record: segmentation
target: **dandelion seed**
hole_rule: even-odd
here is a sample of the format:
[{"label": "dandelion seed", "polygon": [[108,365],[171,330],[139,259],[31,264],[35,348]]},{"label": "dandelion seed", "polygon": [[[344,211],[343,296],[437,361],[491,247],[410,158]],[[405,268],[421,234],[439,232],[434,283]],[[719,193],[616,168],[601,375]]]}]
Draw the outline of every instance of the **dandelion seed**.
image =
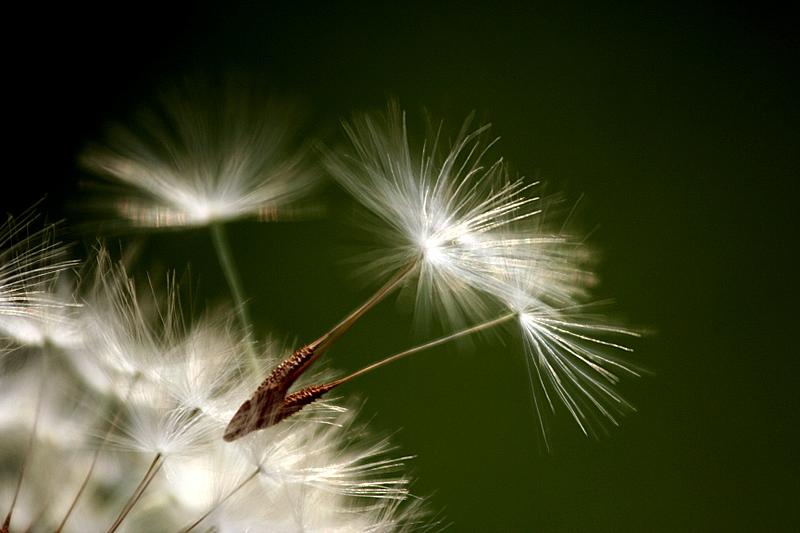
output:
[{"label": "dandelion seed", "polygon": [[240,393],[245,372],[242,362],[245,358],[244,339],[237,339],[230,325],[207,318],[190,330],[184,339],[166,354],[163,362],[157,369],[159,383],[181,409],[188,411],[201,411],[207,416],[220,421],[229,416],[231,396]]},{"label": "dandelion seed", "polygon": [[7,340],[18,345],[43,345],[47,340],[58,344],[72,342],[72,337],[75,333],[68,325],[67,315],[74,303],[57,295],[55,291],[60,274],[76,265],[75,261],[66,259],[64,247],[53,241],[53,228],[35,229],[38,217],[33,207],[17,219],[9,218],[0,228],[0,340]]},{"label": "dandelion seed", "polygon": [[[113,264],[105,250],[98,253],[94,282],[87,289],[80,315],[80,345],[66,350],[32,346],[26,356],[46,349],[53,364],[49,366],[34,448],[8,531],[36,530],[77,531],[171,531],[215,528],[219,531],[398,531],[421,520],[418,502],[400,508],[396,502],[408,499],[408,480],[399,473],[406,458],[388,458],[391,449],[385,440],[369,446],[361,430],[352,428],[353,412],[336,406],[321,405],[312,416],[300,417],[250,438],[227,444],[220,438],[241,394],[255,385],[255,376],[243,370],[244,340],[228,319],[207,318],[185,328],[172,283],[158,299],[151,287],[142,295],[123,267]],[[21,359],[22,367],[0,365],[0,461],[17,462],[26,444],[36,403],[35,393],[43,375],[32,359]],[[10,502],[18,478],[0,471],[0,499]],[[260,356],[260,369],[270,368],[284,351],[270,344],[271,351]],[[106,378],[74,371],[80,354]],[[102,386],[86,387],[90,375]],[[306,376],[299,376],[298,384],[306,386]],[[325,412],[325,423],[318,422],[320,412]]]},{"label": "dandelion seed", "polygon": [[[82,159],[87,167],[106,179],[106,186],[117,199],[111,201],[118,216],[139,228],[171,228],[197,226],[246,217],[273,220],[303,214],[295,203],[308,194],[315,181],[293,129],[297,113],[288,106],[264,98],[253,85],[234,79],[222,84],[185,82],[163,92],[159,101],[142,112],[134,127],[117,127],[112,130],[106,143],[89,149]],[[102,210],[109,199],[98,199],[97,207]]]},{"label": "dandelion seed", "polygon": [[[340,182],[384,223],[379,235],[392,247],[369,265],[376,270],[401,268],[390,283],[342,322],[348,327],[367,310],[413,274],[417,274],[416,290],[418,311],[439,304],[450,323],[460,323],[465,316],[482,317],[483,321],[385,358],[343,378],[288,393],[294,379],[318,357],[315,343],[305,346],[275,370],[249,400],[243,404],[226,429],[225,438],[231,440],[275,424],[303,410],[332,389],[366,373],[429,348],[492,329],[516,318],[523,336],[537,412],[544,432],[542,395],[551,411],[555,409],[553,397],[562,402],[586,435],[595,433],[596,413],[616,425],[619,415],[633,408],[613,389],[619,371],[637,375],[631,366],[607,351],[630,351],[626,346],[601,339],[600,334],[635,335],[632,331],[587,321],[575,312],[583,308],[591,273],[581,267],[586,255],[579,242],[546,227],[540,211],[531,207],[541,199],[525,197],[528,189],[521,181],[495,185],[495,178],[504,176],[500,161],[484,170],[479,161],[484,154],[477,139],[484,130],[462,131],[440,164],[435,157],[440,134],[417,156],[410,149],[404,115],[392,105],[384,118],[365,117],[346,128],[356,151],[354,157],[329,156],[329,167]],[[510,312],[486,319],[487,310],[500,304],[508,307]]]},{"label": "dandelion seed", "polygon": [[571,305],[556,307],[537,297],[535,272],[526,277],[510,280],[506,297],[507,305],[515,310],[522,335],[530,374],[531,386],[546,445],[548,436],[544,426],[546,411],[555,411],[557,403],[563,404],[585,435],[597,435],[603,428],[603,421],[618,426],[620,416],[635,410],[615,389],[621,374],[639,377],[639,372],[619,354],[630,353],[632,349],[608,338],[637,337],[638,333],[632,330],[607,324],[602,317],[591,316],[585,312],[590,306],[576,302]]},{"label": "dandelion seed", "polygon": [[[516,223],[534,218],[540,211],[540,197],[530,194],[534,185],[522,179],[511,180],[501,159],[488,160],[488,153],[496,141],[486,139],[488,125],[471,130],[469,119],[448,147],[443,147],[441,128],[416,151],[412,144],[404,115],[396,104],[391,104],[385,115],[359,117],[344,125],[352,146],[349,154],[331,153],[327,156],[328,169],[341,185],[377,219],[365,227],[372,228],[379,249],[364,256],[365,271],[381,276],[387,272],[396,272],[409,263],[416,264],[416,308],[418,317],[427,321],[431,307],[440,312],[448,322],[463,325],[472,319],[486,315],[487,309],[484,293],[497,277],[498,264],[509,265],[535,259],[542,255],[548,235],[529,235],[531,240],[516,239],[499,232]],[[535,239],[539,245],[530,247]]]},{"label": "dandelion seed", "polygon": [[[164,354],[176,341],[176,325],[168,323],[172,315],[167,312],[165,321],[148,309],[153,303],[148,301],[147,293],[138,293],[135,283],[129,278],[123,265],[114,265],[107,251],[101,248],[97,253],[96,261],[95,282],[85,299],[85,312],[82,318],[82,327],[86,334],[86,340],[80,351],[67,352],[75,366],[85,371],[84,375],[89,383],[99,386],[102,391],[117,392],[126,390],[132,380],[144,380],[147,384],[157,381],[159,368],[164,362]],[[91,355],[90,362],[80,362],[85,356],[87,351]]]},{"label": "dandelion seed", "polygon": [[[619,417],[635,409],[615,389],[621,373],[639,378],[639,372],[624,359],[609,352],[631,352],[631,348],[602,338],[609,335],[622,336],[639,336],[635,331],[588,321],[574,310],[542,309],[540,302],[534,306],[515,310],[492,319],[457,331],[389,356],[346,376],[324,384],[308,386],[284,397],[271,421],[262,425],[258,429],[277,423],[299,412],[331,390],[356,378],[404,358],[459,339],[502,326],[512,320],[517,321],[522,333],[529,370],[531,387],[543,437],[547,446],[546,411],[556,411],[556,402],[563,404],[586,436],[596,436],[603,427],[603,419],[614,425],[619,425]],[[232,440],[240,436],[235,433],[226,433]]]},{"label": "dandelion seed", "polygon": [[302,395],[287,397],[288,391],[291,387],[312,364],[316,360],[365,313],[398,287],[416,265],[412,264],[399,272],[365,302],[318,339],[300,348],[274,368],[262,382],[249,399],[242,404],[229,422],[224,435],[225,440],[232,441],[252,432],[275,424],[298,411],[321,396],[327,390],[305,390]]},{"label": "dandelion seed", "polygon": [[376,269],[394,273],[389,281],[363,304],[316,341],[301,348],[272,372],[232,419],[226,432],[226,439],[231,440],[273,424],[298,411],[326,392],[325,387],[305,390],[300,395],[286,396],[294,380],[365,313],[396,289],[416,275],[418,310],[423,311],[434,304],[453,322],[463,322],[463,316],[485,313],[484,292],[493,286],[498,275],[497,265],[529,260],[532,254],[539,258],[542,253],[529,245],[537,239],[508,238],[498,230],[511,224],[534,216],[538,212],[532,207],[537,199],[524,196],[529,187],[521,180],[507,181],[501,160],[483,168],[481,161],[488,146],[483,146],[481,138],[486,127],[469,132],[467,123],[446,155],[439,161],[439,134],[418,155],[411,153],[404,117],[396,106],[390,106],[389,112],[376,123],[368,116],[346,127],[356,154],[351,157],[329,154],[328,167],[339,182],[381,220],[380,236],[392,246],[371,264]]},{"label": "dandelion seed", "polygon": [[[250,80],[231,80],[217,85],[210,82],[178,85],[163,93],[159,102],[142,112],[136,128],[115,128],[105,144],[89,149],[84,157],[85,166],[104,178],[118,216],[135,228],[158,228],[162,229],[207,226],[236,306],[242,329],[250,335],[252,326],[241,281],[234,265],[233,257],[223,223],[236,219],[257,217],[262,220],[293,219],[316,212],[317,208],[307,202],[301,206],[317,182],[295,127],[298,113],[286,104],[264,98]],[[252,369],[257,365],[255,351],[251,346],[248,351]],[[100,195],[96,206],[102,211],[110,202]]]}]

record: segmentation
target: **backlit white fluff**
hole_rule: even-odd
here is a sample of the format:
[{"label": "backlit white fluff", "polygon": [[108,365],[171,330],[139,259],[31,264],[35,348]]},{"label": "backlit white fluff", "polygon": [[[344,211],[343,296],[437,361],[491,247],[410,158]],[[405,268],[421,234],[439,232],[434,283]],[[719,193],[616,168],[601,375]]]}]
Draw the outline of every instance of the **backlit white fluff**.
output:
[{"label": "backlit white fluff", "polygon": [[[562,402],[586,435],[596,433],[599,418],[616,424],[620,414],[633,408],[614,390],[619,372],[636,373],[613,352],[628,352],[629,347],[603,339],[608,335],[633,335],[630,331],[605,326],[603,317],[589,317],[581,312],[591,300],[590,289],[595,280],[590,268],[592,251],[553,222],[551,199],[541,199],[523,179],[510,180],[500,159],[485,161],[491,143],[482,141],[486,127],[470,131],[467,124],[448,146],[443,146],[440,131],[415,146],[406,127],[406,117],[394,103],[385,114],[361,116],[344,125],[352,146],[347,154],[330,153],[327,166],[340,184],[373,215],[372,228],[381,249],[365,257],[368,269],[380,275],[403,270],[404,265],[415,264],[417,317],[427,318],[429,309],[437,310],[459,330],[442,339],[451,340],[494,329],[498,325],[515,317],[522,331],[539,417]],[[441,343],[439,339],[408,351],[413,352]],[[512,315],[497,311],[503,306],[511,307]]]},{"label": "backlit white fluff", "polygon": [[[178,531],[198,522],[193,531],[312,531],[327,532],[400,531],[419,520],[419,505],[397,506],[408,498],[408,480],[400,473],[407,458],[390,458],[392,448],[385,439],[375,443],[353,424],[354,412],[324,402],[282,424],[230,444],[222,440],[224,425],[259,377],[243,369],[247,338],[232,327],[232,319],[207,318],[184,328],[171,283],[161,298],[150,288],[140,292],[123,267],[113,263],[106,251],[98,252],[95,280],[86,287],[80,321],[83,333],[80,348],[30,347],[17,366],[0,366],[0,433],[0,461],[8,465],[28,461],[10,531],[54,530],[64,518],[84,480],[89,481],[62,531],[104,531],[117,519],[122,521],[117,531]],[[275,343],[267,344],[257,360],[264,374],[286,355]],[[10,501],[17,479],[14,471],[0,475],[0,506]],[[88,360],[102,377],[76,370],[81,359]],[[304,377],[300,385],[323,378],[319,375]],[[26,452],[32,434],[34,446]]]},{"label": "backlit white fluff", "polygon": [[195,226],[244,217],[257,217],[267,220],[296,215],[295,203],[309,192],[315,180],[295,131],[297,114],[289,105],[266,98],[255,88],[240,79],[217,83],[182,83],[162,92],[160,99],[142,111],[130,125],[113,128],[104,144],[95,146],[84,155],[84,165],[105,179],[106,193],[98,195],[96,207],[101,210],[110,202],[115,209],[115,215],[135,227],[168,228]]},{"label": "backlit white fluff", "polygon": [[[545,413],[556,411],[558,404],[563,405],[585,435],[596,435],[607,423],[618,425],[620,416],[635,410],[616,389],[621,374],[639,376],[638,372],[626,359],[625,355],[633,351],[621,339],[638,336],[635,331],[610,324],[605,316],[588,312],[597,305],[583,303],[583,298],[556,299],[542,290],[539,275],[548,275],[532,268],[527,272],[505,279],[506,289],[501,297],[516,314],[516,319],[521,331],[531,380],[531,384],[545,442],[547,438]],[[578,285],[583,276],[582,270],[575,268],[573,283]]]},{"label": "backlit white fluff", "polygon": [[75,262],[66,258],[64,247],[53,241],[53,226],[37,228],[38,217],[34,210],[29,210],[17,219],[10,217],[0,227],[0,344],[4,341],[21,345],[41,345],[49,340],[57,343],[70,342],[74,332],[67,323],[67,316],[74,303],[56,292],[59,275],[74,266]]},{"label": "backlit white fluff", "polygon": [[489,159],[488,152],[494,143],[486,138],[487,126],[471,130],[468,120],[452,142],[445,146],[442,132],[437,132],[415,146],[407,129],[405,116],[395,104],[385,114],[360,116],[344,125],[352,146],[348,152],[328,154],[328,168],[339,183],[377,219],[365,225],[374,231],[379,250],[365,256],[366,269],[379,276],[400,270],[406,265],[418,264],[416,287],[417,310],[426,316],[429,309],[436,308],[450,321],[463,324],[465,319],[485,316],[486,306],[483,296],[496,287],[496,279],[508,269],[545,257],[548,248],[564,242],[560,235],[528,231],[519,235],[510,231],[513,226],[533,221],[540,212],[541,200],[533,191],[534,184],[521,179],[510,179],[501,159]]}]

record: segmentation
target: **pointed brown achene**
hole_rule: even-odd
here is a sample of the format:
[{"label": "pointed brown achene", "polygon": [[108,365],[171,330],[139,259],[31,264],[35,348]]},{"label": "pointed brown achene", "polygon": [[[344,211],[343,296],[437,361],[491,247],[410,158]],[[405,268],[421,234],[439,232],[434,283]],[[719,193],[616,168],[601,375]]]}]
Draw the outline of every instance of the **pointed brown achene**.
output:
[{"label": "pointed brown achene", "polygon": [[312,403],[331,390],[360,376],[416,353],[447,343],[456,339],[495,327],[517,317],[517,313],[511,312],[490,320],[435,339],[386,357],[346,376],[325,384],[306,387],[286,397],[276,413],[274,424],[298,412],[306,406]]},{"label": "pointed brown achene", "polygon": [[280,363],[261,384],[251,397],[242,404],[230,421],[225,431],[223,439],[230,442],[253,431],[265,428],[278,422],[278,415],[289,389],[300,376],[323,352],[319,350],[320,340],[296,350],[292,356]]},{"label": "pointed brown achene", "polygon": [[297,350],[288,358],[279,364],[260,385],[249,399],[243,403],[234,415],[226,428],[223,438],[228,442],[233,441],[251,432],[271,426],[298,411],[304,406],[312,402],[329,389],[319,393],[312,399],[301,398],[307,402],[299,404],[301,397],[287,396],[289,389],[294,383],[310,366],[319,357],[364,314],[397,288],[417,267],[418,262],[415,260],[399,271],[365,302],[327,332],[315,341]]},{"label": "pointed brown achene", "polygon": [[[325,384],[309,386],[279,399],[275,396],[270,404],[256,404],[254,400],[276,372],[294,360],[306,347],[298,351],[290,358],[279,365],[251,399],[245,402],[231,421],[224,436],[226,441],[232,441],[250,432],[269,427],[295,414],[331,390],[360,376],[416,353],[447,343],[459,338],[499,326],[518,316],[517,312],[510,312],[495,318],[446,335],[383,358],[376,362],[348,375]],[[259,413],[252,413],[253,404],[261,405]]]}]

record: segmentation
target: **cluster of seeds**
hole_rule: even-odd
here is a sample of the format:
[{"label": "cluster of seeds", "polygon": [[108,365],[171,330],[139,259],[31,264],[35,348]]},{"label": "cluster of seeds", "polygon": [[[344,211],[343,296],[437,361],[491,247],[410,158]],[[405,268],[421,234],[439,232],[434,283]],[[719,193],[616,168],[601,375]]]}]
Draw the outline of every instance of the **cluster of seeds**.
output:
[{"label": "cluster of seeds", "polygon": [[[98,193],[84,206],[97,209],[113,231],[149,231],[208,226],[233,299],[235,315],[207,314],[197,321],[185,318],[173,278],[139,287],[125,265],[100,247],[81,267],[51,240],[52,228],[36,230],[35,211],[7,223],[0,234],[0,504],[11,503],[0,533],[27,531],[144,531],[291,532],[399,531],[430,527],[401,470],[407,457],[391,458],[388,440],[372,441],[354,421],[354,412],[324,400],[325,393],[361,375],[429,348],[489,330],[521,338],[543,435],[547,413],[563,405],[584,433],[591,436],[632,408],[614,388],[621,374],[637,374],[622,356],[631,350],[618,338],[637,334],[593,313],[591,251],[553,215],[555,201],[538,193],[539,184],[511,176],[503,159],[489,157],[497,141],[487,137],[488,126],[470,127],[470,119],[449,143],[439,128],[415,145],[403,113],[395,103],[384,113],[356,116],[343,127],[349,142],[323,150],[315,163],[286,106],[263,100],[246,85],[231,83],[215,89],[205,84],[183,85],[167,92],[128,127],[113,127],[106,142],[92,146],[83,157]],[[273,220],[320,214],[321,198],[311,199],[318,181],[327,174],[359,203],[371,243],[355,273],[370,275],[383,285],[364,303],[312,342],[287,351],[253,330],[243,289],[227,239],[226,223],[245,217]],[[394,293],[411,295],[417,322],[438,321],[446,334],[386,357],[345,377],[320,374],[314,363],[369,310]]]}]

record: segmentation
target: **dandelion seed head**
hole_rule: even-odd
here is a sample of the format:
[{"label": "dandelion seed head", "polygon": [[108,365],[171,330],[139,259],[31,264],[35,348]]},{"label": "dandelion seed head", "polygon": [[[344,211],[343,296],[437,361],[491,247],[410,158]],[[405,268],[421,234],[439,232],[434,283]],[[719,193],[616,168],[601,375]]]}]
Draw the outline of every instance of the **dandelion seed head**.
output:
[{"label": "dandelion seed head", "polygon": [[0,339],[24,346],[40,346],[49,340],[57,344],[73,342],[72,336],[77,333],[66,323],[69,309],[74,303],[57,295],[59,277],[77,263],[67,258],[65,247],[53,241],[53,226],[37,228],[38,216],[32,208],[16,219],[10,217],[0,228]]},{"label": "dandelion seed head", "polygon": [[[204,445],[220,432],[220,428],[211,420],[195,412],[177,408],[166,398],[148,398],[133,402],[129,410],[130,420],[122,428],[122,433],[111,441],[119,450],[128,450],[160,455],[167,458],[171,457],[189,455],[203,449]],[[151,395],[149,390],[146,394]]]},{"label": "dandelion seed head", "polygon": [[546,418],[548,412],[556,412],[558,404],[564,407],[586,436],[596,436],[604,432],[607,425],[618,425],[622,416],[635,410],[616,389],[621,375],[639,376],[636,370],[623,356],[632,351],[624,342],[624,338],[639,336],[635,331],[610,324],[605,316],[590,313],[591,305],[574,300],[569,304],[559,306],[548,300],[552,295],[541,291],[535,270],[525,273],[517,272],[516,277],[508,280],[505,295],[506,305],[517,313],[517,319],[522,335],[530,377],[530,383],[543,435],[547,444]]},{"label": "dandelion seed head", "polygon": [[[142,498],[119,531],[173,531],[204,516],[200,530],[235,531],[366,531],[391,522],[401,524],[420,518],[418,506],[398,507],[395,502],[408,500],[408,479],[401,474],[407,458],[392,458],[388,440],[368,445],[363,431],[353,429],[354,412],[324,401],[287,422],[229,444],[222,439],[225,423],[260,378],[243,371],[248,338],[233,327],[233,316],[208,315],[186,327],[173,282],[160,292],[150,284],[138,289],[126,270],[101,249],[97,254],[91,283],[85,288],[76,323],[80,330],[80,344],[68,347],[32,345],[18,356],[0,362],[0,461],[20,463],[35,423],[34,443],[12,527],[18,531],[36,519],[36,529],[53,530],[63,518],[97,453],[98,463],[64,532],[106,530],[151,464],[156,467]],[[278,342],[261,344],[260,371],[266,372],[286,356],[286,349]],[[0,471],[0,494],[7,495],[17,480]],[[324,378],[305,375],[300,381]]]},{"label": "dandelion seed head", "polygon": [[38,299],[40,306],[35,312],[4,317],[0,322],[0,334],[5,336],[19,346],[36,347],[41,348],[48,344],[57,348],[67,350],[80,346],[82,342],[82,331],[80,327],[80,306],[74,301],[72,286],[58,278],[56,287],[52,287],[48,292],[42,291]]},{"label": "dandelion seed head", "polygon": [[488,308],[486,300],[507,268],[539,257],[543,252],[539,245],[544,236],[536,232],[524,233],[524,237],[509,235],[513,227],[531,222],[540,214],[540,197],[530,194],[534,185],[523,179],[511,179],[501,159],[490,160],[488,153],[495,141],[486,138],[487,126],[471,129],[469,119],[451,143],[445,148],[441,129],[429,137],[417,150],[408,132],[405,117],[396,104],[391,104],[386,114],[357,117],[345,126],[352,147],[346,155],[332,154],[327,157],[328,168],[337,181],[377,219],[366,224],[379,244],[376,251],[364,254],[365,271],[381,277],[413,262],[419,265],[414,285],[416,308],[423,321],[428,318],[430,310],[435,310],[448,321],[459,323],[485,315]]},{"label": "dandelion seed head", "polygon": [[77,349],[69,350],[66,354],[79,372],[83,372],[87,382],[106,392],[118,393],[127,389],[134,380],[141,387],[154,386],[164,365],[168,363],[168,355],[177,345],[182,325],[176,305],[177,294],[174,285],[168,285],[160,302],[153,290],[139,290],[123,264],[114,262],[105,248],[99,248],[94,259],[93,282],[84,298],[84,307],[81,316],[81,328],[84,333],[84,341]]},{"label": "dandelion seed head", "polygon": [[445,252],[442,248],[442,244],[438,238],[426,236],[421,239],[420,247],[422,252],[423,261],[424,260],[434,265],[438,265],[447,260]]},{"label": "dandelion seed head", "polygon": [[245,374],[243,362],[247,353],[247,339],[234,333],[230,323],[208,317],[193,327],[189,333],[168,352],[164,358],[164,364],[158,367],[158,382],[182,409],[199,411],[221,422],[230,418],[231,408],[242,394],[243,381]]},{"label": "dandelion seed head", "polygon": [[[296,217],[312,212],[313,208],[298,206],[297,202],[308,195],[316,180],[294,128],[298,115],[292,105],[264,98],[253,84],[234,79],[219,83],[207,82],[178,84],[163,92],[157,102],[142,111],[132,127],[113,127],[105,143],[87,151],[83,159],[86,166],[106,181],[95,184],[114,198],[115,215],[123,217],[134,228],[170,228],[207,225],[214,222],[249,217],[271,220]],[[95,207],[102,211],[109,200],[100,195]]]}]

